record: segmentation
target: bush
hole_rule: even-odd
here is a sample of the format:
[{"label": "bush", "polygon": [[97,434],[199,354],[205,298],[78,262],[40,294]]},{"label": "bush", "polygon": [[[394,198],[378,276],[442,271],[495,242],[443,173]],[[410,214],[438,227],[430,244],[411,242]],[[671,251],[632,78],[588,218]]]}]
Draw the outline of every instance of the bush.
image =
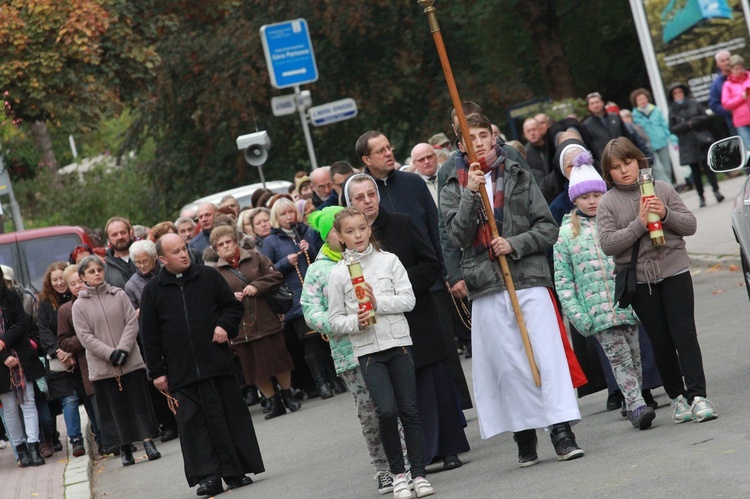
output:
[{"label": "bush", "polygon": [[135,224],[142,224],[150,226],[160,221],[172,219],[172,215],[165,209],[163,200],[153,189],[139,166],[134,162],[129,162],[121,166],[111,167],[100,164],[81,176],[74,174],[56,176],[41,168],[34,179],[17,181],[14,186],[14,191],[20,205],[25,227],[30,228],[58,225],[84,225],[92,228],[103,227],[109,217],[116,215],[127,217]]}]

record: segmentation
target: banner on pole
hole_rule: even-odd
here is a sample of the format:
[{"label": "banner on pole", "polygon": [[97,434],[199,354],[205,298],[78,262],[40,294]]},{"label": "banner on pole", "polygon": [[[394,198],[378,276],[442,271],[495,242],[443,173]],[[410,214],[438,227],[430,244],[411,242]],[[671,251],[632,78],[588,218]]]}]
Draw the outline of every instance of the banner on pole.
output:
[{"label": "banner on pole", "polygon": [[741,0],[642,0],[658,66],[665,90],[674,82],[682,82],[688,85],[694,97],[699,101],[704,102],[708,100],[710,86],[715,76],[716,69],[714,56],[717,51],[724,49],[734,53],[744,54],[748,41],[748,28]]}]

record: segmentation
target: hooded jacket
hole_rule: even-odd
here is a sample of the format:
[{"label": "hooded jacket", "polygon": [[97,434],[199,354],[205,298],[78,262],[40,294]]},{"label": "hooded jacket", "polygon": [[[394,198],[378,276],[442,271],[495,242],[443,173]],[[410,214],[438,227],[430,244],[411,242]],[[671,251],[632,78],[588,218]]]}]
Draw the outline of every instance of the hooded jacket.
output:
[{"label": "hooded jacket", "polygon": [[747,126],[750,125],[750,102],[747,97],[750,92],[750,72],[746,71],[738,77],[729,74],[723,86],[721,100],[721,105],[732,113],[732,122],[735,127]]},{"label": "hooded jacket", "polygon": [[[692,97],[690,90],[685,84],[679,82],[671,85],[667,94],[670,105],[670,115],[669,119],[670,131],[678,136],[678,142],[680,158],[680,163],[686,165],[705,162],[707,146],[701,146],[696,133],[707,129],[708,117],[703,106]],[[673,100],[672,93],[675,88],[682,88],[685,95],[684,101],[678,103]]]}]

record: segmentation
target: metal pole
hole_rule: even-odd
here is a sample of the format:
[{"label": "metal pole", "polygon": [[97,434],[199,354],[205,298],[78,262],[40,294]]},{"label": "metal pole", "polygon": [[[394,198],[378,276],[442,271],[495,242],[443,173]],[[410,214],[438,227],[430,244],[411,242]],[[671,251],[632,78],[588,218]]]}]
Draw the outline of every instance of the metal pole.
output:
[{"label": "metal pole", "polygon": [[298,101],[300,93],[300,89],[299,85],[295,85],[295,103],[296,103],[300,118],[311,164],[311,170],[314,170],[318,168],[316,157],[307,120],[307,116],[305,107],[300,105]]},{"label": "metal pole", "polygon": [[266,188],[266,183],[263,171],[263,166],[261,165],[262,166],[258,166],[258,170],[263,187],[264,188]]},{"label": "metal pole", "polygon": [[5,171],[4,161],[2,153],[0,153],[0,175],[2,175],[3,180],[7,180],[7,187],[10,198],[10,202],[11,214],[14,226],[14,230],[17,231],[24,230],[23,222],[21,216],[20,207],[15,198],[10,179],[9,173]]}]

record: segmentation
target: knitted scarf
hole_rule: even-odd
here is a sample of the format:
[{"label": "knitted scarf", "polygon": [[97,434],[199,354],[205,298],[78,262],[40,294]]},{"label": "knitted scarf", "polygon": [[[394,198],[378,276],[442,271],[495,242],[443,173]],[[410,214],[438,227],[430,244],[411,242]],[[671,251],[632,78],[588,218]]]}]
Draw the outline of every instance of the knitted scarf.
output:
[{"label": "knitted scarf", "polygon": [[341,261],[342,256],[341,252],[336,251],[331,248],[326,242],[321,249],[321,251],[326,257],[335,262]]},{"label": "knitted scarf", "polygon": [[[491,186],[493,209],[493,213],[498,232],[498,234],[502,234],[504,198],[505,153],[499,143],[482,158],[478,159],[483,174],[491,173]],[[477,227],[474,239],[474,246],[481,245],[490,250],[492,237],[488,223],[489,219],[482,205],[477,218]],[[467,187],[470,162],[468,156],[465,152],[462,156],[463,161],[457,162],[457,174],[460,185],[465,188]],[[490,258],[494,258],[493,252],[489,251]]]}]

